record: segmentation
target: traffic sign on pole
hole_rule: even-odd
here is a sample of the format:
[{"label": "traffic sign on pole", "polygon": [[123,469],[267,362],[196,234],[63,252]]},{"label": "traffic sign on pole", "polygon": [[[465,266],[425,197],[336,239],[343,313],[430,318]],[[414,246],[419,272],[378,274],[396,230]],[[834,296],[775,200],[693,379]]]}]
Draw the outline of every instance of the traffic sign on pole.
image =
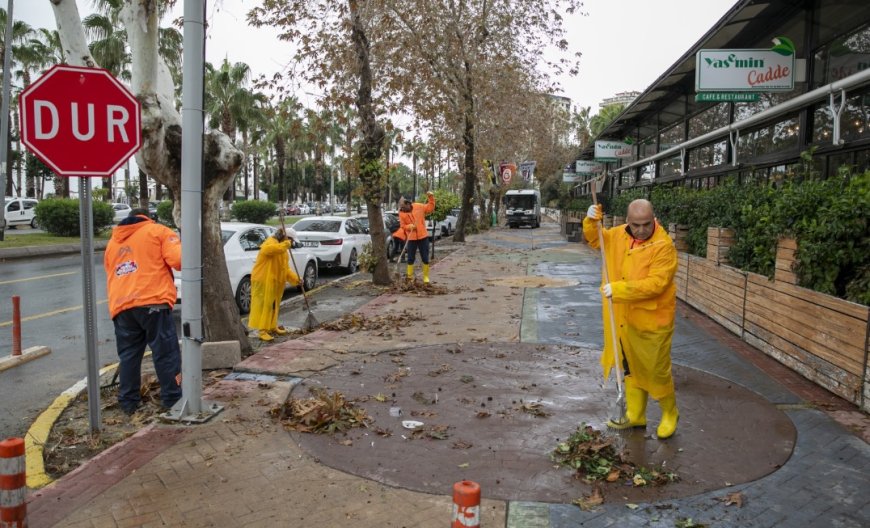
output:
[{"label": "traffic sign on pole", "polygon": [[50,69],[22,92],[19,99],[21,142],[58,175],[79,178],[80,225],[82,265],[83,305],[87,359],[87,373],[90,429],[94,432],[101,430],[98,366],[96,343],[95,291],[93,265],[93,215],[89,177],[109,177],[141,147],[141,107],[137,99],[116,79],[104,69],[57,65]]},{"label": "traffic sign on pole", "polygon": [[129,159],[141,146],[141,105],[128,89],[104,69],[57,65],[50,69],[21,93],[19,99],[21,139],[25,146],[58,175],[66,177],[109,177]]}]

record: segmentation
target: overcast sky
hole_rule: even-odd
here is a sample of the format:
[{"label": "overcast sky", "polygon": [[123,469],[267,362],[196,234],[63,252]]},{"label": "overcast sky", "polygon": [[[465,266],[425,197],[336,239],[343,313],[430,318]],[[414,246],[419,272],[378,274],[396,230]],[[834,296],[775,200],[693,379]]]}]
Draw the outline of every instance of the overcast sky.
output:
[{"label": "overcast sky", "polygon": [[[701,36],[735,4],[735,0],[586,0],[583,9],[587,16],[574,15],[566,20],[571,51],[582,51],[580,75],[576,77],[560,79],[564,89],[563,94],[572,99],[576,106],[591,106],[595,114],[601,100],[623,91],[643,91],[696,42]],[[285,68],[291,60],[288,44],[277,41],[275,30],[248,28],[245,22],[247,11],[260,0],[207,0],[208,38],[206,46],[207,60],[218,64],[225,56],[232,62],[244,62],[250,65],[255,75],[270,74]],[[14,18],[38,27],[55,27],[50,0],[15,0]],[[90,0],[77,0],[82,17],[92,12]],[[313,95],[298,94],[303,101],[313,104]],[[182,13],[183,0],[179,0],[178,14]]]}]

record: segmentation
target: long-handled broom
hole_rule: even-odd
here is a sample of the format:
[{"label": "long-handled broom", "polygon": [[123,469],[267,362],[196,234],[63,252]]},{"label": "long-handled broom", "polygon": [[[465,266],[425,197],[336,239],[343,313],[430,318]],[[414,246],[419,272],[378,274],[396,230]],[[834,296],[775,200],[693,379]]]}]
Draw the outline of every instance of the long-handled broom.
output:
[{"label": "long-handled broom", "polygon": [[[307,293],[305,289],[305,276],[306,270],[302,270],[302,274],[299,276],[301,293],[302,293],[305,306],[308,313],[302,325],[301,329],[306,332],[310,331],[319,326],[320,324],[313,314],[311,310]],[[282,231],[283,229],[286,235],[286,229],[284,221],[284,215],[282,211],[279,215]],[[294,270],[298,270],[293,254],[292,247],[289,251],[291,260]]]},{"label": "long-handled broom", "polygon": [[[617,389],[618,393],[616,403],[609,408],[610,420],[613,424],[622,425],[627,424],[624,383],[622,367],[622,357],[619,341],[617,337],[612,299],[604,296],[604,301],[608,308],[610,323],[610,334],[614,359],[614,368],[616,373]],[[603,218],[598,221],[598,234],[602,265],[602,272],[605,285],[610,283],[605,253],[603,229],[601,224]],[[593,203],[598,206],[596,188],[599,184],[603,184],[604,174],[598,179],[593,181],[591,187]]]}]

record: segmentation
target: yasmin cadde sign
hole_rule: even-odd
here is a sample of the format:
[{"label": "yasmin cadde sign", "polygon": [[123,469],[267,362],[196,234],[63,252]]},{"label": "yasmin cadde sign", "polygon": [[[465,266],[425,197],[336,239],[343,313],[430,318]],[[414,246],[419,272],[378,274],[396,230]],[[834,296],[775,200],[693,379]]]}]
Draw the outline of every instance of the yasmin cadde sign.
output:
[{"label": "yasmin cadde sign", "polygon": [[696,92],[710,91],[756,91],[760,92],[793,90],[795,79],[795,46],[787,37],[778,37],[773,39],[775,46],[769,50],[759,49],[734,49],[700,50],[696,56]]}]

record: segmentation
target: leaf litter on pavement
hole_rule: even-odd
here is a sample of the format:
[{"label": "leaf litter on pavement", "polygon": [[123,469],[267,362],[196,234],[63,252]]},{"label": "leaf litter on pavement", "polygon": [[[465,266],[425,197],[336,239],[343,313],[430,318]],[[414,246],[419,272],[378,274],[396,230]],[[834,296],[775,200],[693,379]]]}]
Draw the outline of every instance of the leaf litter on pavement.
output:
[{"label": "leaf litter on pavement", "polygon": [[[127,415],[117,404],[118,385],[115,380],[111,381],[114,371],[110,371],[102,376],[100,392],[100,432],[91,434],[90,425],[88,395],[86,391],[78,395],[61,414],[53,425],[43,448],[44,463],[46,472],[49,476],[55,479],[59,478],[113,445],[126,439],[144,427],[159,420],[159,416],[166,411],[161,404],[159,394],[159,383],[147,362],[143,362],[143,370],[140,389],[141,405],[133,415]],[[229,373],[228,369],[204,372],[203,385],[208,386],[218,382]]]},{"label": "leaf litter on pavement", "polygon": [[603,502],[603,496],[598,483],[619,482],[636,487],[647,486],[658,486],[678,481],[679,477],[676,473],[667,471],[662,467],[649,468],[638,466],[625,458],[617,445],[617,438],[603,434],[589,425],[582,423],[565,442],[559,442],[550,455],[552,460],[575,471],[575,477],[595,485],[591,494],[573,502],[583,509],[590,509]]},{"label": "leaf litter on pavement", "polygon": [[336,432],[344,432],[354,428],[366,428],[372,421],[365,409],[357,407],[340,392],[336,391],[330,393],[324,389],[310,388],[311,398],[291,398],[279,406],[271,409],[270,414],[282,423],[286,429],[309,433],[321,433],[328,434]]},{"label": "leaf litter on pavement", "polygon": [[336,320],[322,325],[321,329],[332,331],[348,331],[352,333],[360,331],[383,331],[398,330],[407,326],[411,322],[424,320],[424,318],[419,311],[407,309],[397,313],[392,313],[370,317],[357,313],[348,314]]}]

